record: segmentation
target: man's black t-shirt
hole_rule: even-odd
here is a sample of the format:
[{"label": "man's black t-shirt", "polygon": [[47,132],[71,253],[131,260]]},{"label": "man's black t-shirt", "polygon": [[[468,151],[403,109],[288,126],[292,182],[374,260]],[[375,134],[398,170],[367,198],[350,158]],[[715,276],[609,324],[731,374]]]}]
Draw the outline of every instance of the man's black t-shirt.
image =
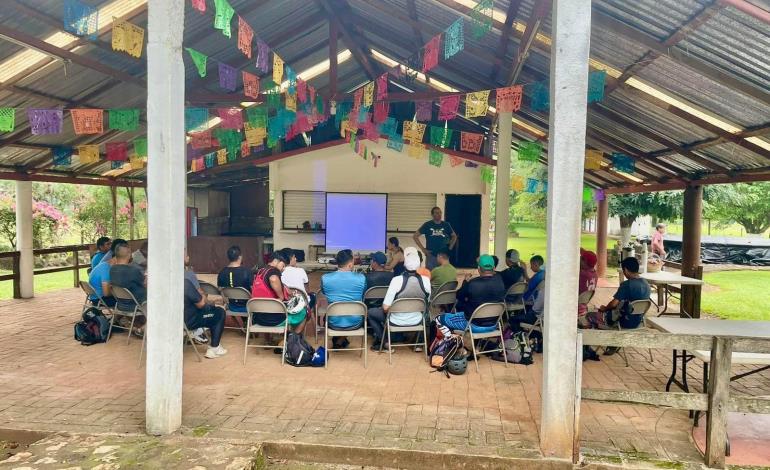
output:
[{"label": "man's black t-shirt", "polygon": [[394,273],[389,271],[372,271],[365,274],[366,280],[366,289],[374,287],[383,286],[387,287],[394,276]]},{"label": "man's black t-shirt", "polygon": [[[110,281],[112,285],[122,287],[130,291],[140,304],[146,301],[147,297],[146,287],[144,286],[145,277],[141,269],[134,265],[128,264],[115,264],[110,269]],[[119,309],[129,311],[133,310],[135,305],[131,301],[125,302],[118,300],[117,304]]]},{"label": "man's black t-shirt", "polygon": [[[480,276],[464,283],[458,292],[457,299],[458,301],[457,310],[462,311],[468,320],[479,305],[486,303],[504,302],[505,294],[506,290],[501,276],[494,275],[492,276]],[[492,326],[498,321],[494,318],[484,318],[473,322],[480,326]]]},{"label": "man's black t-shirt", "polygon": [[[253,284],[254,274],[252,270],[241,265],[240,267],[226,267],[221,270],[217,278],[217,283],[218,287],[240,287],[244,288],[250,292]],[[245,300],[234,300],[230,302],[233,305],[245,308],[247,301]]]},{"label": "man's black t-shirt", "polygon": [[506,290],[510,288],[514,284],[518,282],[523,280],[523,276],[524,272],[520,265],[514,265],[499,273],[502,278],[503,283]]}]

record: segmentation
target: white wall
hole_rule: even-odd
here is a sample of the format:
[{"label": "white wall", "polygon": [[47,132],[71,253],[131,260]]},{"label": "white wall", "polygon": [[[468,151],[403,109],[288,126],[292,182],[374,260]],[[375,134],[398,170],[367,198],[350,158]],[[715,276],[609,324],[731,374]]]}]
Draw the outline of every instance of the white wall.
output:
[{"label": "white wall", "polygon": [[[487,253],[489,244],[489,189],[480,176],[480,168],[451,167],[447,158],[440,168],[429,165],[427,158],[414,159],[403,153],[387,149],[385,140],[381,139],[379,143],[364,141],[369,151],[381,156],[375,169],[371,156],[366,161],[354,152],[348,143],[305,153],[270,163],[269,173],[271,190],[275,194],[274,228],[273,240],[276,248],[289,247],[308,251],[308,245],[324,245],[324,233],[298,233],[294,230],[282,230],[282,192],[288,190],[373,193],[436,193],[437,205],[443,209],[446,194],[478,194],[482,195],[480,238],[480,253]],[[389,232],[388,236],[398,236],[402,246],[410,246],[414,244],[410,234]],[[425,221],[431,216],[426,213]]]},{"label": "white wall", "polygon": [[[652,225],[652,220],[650,216],[641,216],[643,217],[638,217],[631,227],[631,237],[642,236],[651,236],[654,228]],[[618,217],[610,217],[608,223],[608,231],[610,235],[620,236],[620,222]]]}]

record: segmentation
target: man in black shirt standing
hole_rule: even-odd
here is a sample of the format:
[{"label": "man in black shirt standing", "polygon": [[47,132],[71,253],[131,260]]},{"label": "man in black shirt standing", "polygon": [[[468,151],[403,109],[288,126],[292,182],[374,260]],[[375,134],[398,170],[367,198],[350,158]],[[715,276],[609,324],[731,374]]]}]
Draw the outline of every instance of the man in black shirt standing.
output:
[{"label": "man in black shirt standing", "polygon": [[[237,246],[231,246],[227,251],[228,265],[219,272],[217,279],[217,283],[218,287],[241,287],[250,292],[253,284],[254,274],[252,270],[242,266],[243,259],[241,249]],[[231,311],[240,312],[246,312],[246,300],[234,300],[229,302],[228,306]]]}]

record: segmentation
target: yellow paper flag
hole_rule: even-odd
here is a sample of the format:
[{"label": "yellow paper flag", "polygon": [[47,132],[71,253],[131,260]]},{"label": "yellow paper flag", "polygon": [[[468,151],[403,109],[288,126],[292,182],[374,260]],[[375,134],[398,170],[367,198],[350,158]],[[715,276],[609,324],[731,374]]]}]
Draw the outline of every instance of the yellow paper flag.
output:
[{"label": "yellow paper flag", "polygon": [[417,143],[415,144],[410,144],[408,147],[408,156],[419,159],[423,156],[423,153],[425,148],[422,143]]},{"label": "yellow paper flag", "polygon": [[481,117],[486,116],[488,108],[488,97],[491,90],[484,90],[475,92],[467,93],[466,98],[466,109],[465,116],[466,118],[475,117]]},{"label": "yellow paper flag", "polygon": [[275,52],[273,55],[273,82],[279,87],[283,79],[284,67],[284,61]]},{"label": "yellow paper flag", "polygon": [[263,144],[266,137],[266,128],[253,127],[249,122],[244,122],[244,129],[246,141],[251,146],[259,146]]},{"label": "yellow paper flag", "polygon": [[144,35],[144,29],[128,22],[113,17],[112,40],[112,46],[113,50],[125,52],[134,57],[139,58],[142,54]]},{"label": "yellow paper flag", "polygon": [[216,152],[217,160],[218,165],[223,165],[227,163],[227,150],[225,149],[221,149]]},{"label": "yellow paper flag", "polygon": [[364,106],[370,106],[373,104],[375,84],[372,80],[364,86],[363,101]]},{"label": "yellow paper flag", "polygon": [[585,164],[584,166],[585,170],[601,170],[601,163],[603,160],[603,152],[599,151],[600,150],[587,149],[585,155]]},{"label": "yellow paper flag", "polygon": [[296,95],[293,95],[287,91],[285,94],[285,108],[288,110],[296,112],[297,104]]},{"label": "yellow paper flag", "polygon": [[413,121],[403,121],[403,138],[408,140],[412,143],[421,143],[423,139],[424,133],[426,128],[426,124]]},{"label": "yellow paper flag", "polygon": [[511,190],[519,192],[523,191],[524,187],[524,181],[522,177],[517,175],[512,175],[511,178],[510,186]]},{"label": "yellow paper flag", "polygon": [[145,164],[145,160],[140,157],[134,156],[130,158],[129,159],[129,160],[132,170],[135,170],[144,168]]},{"label": "yellow paper flag", "polygon": [[91,163],[95,163],[99,161],[100,156],[99,149],[99,145],[82,145],[77,147],[77,152],[79,156],[79,160],[81,164]]}]

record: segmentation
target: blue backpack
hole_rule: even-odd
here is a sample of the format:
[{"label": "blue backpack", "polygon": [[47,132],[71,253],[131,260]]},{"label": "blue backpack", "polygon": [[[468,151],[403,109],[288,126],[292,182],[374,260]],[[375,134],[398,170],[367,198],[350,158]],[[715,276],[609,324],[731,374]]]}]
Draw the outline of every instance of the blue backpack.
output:
[{"label": "blue backpack", "polygon": [[110,322],[100,310],[94,307],[92,307],[84,311],[82,316],[82,320],[78,322],[74,325],[74,339],[80,342],[81,345],[88,346],[99,343],[103,343],[107,341],[110,327]]}]

